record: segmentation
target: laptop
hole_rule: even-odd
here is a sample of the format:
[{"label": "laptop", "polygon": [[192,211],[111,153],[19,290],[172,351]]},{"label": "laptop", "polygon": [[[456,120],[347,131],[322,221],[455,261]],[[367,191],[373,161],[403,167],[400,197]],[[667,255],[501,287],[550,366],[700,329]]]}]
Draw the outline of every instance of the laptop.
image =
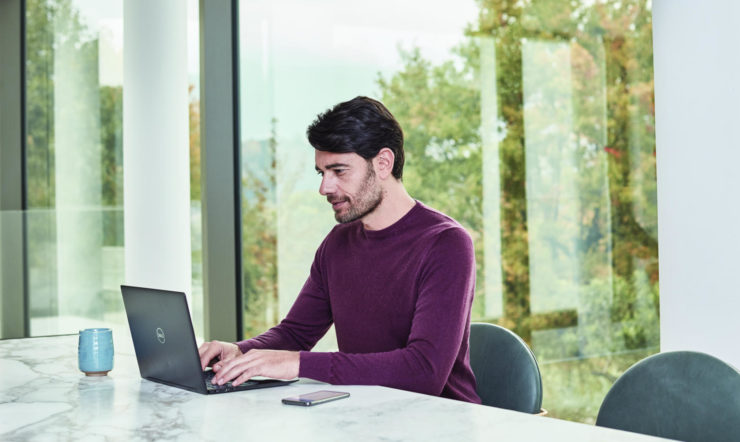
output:
[{"label": "laptop", "polygon": [[266,378],[252,379],[234,387],[230,382],[221,386],[211,384],[214,373],[209,369],[205,371],[201,369],[199,356],[184,292],[179,292],[121,285],[122,294],[141,377],[148,380],[203,394],[212,394],[280,386],[289,384],[297,380],[281,380]]}]

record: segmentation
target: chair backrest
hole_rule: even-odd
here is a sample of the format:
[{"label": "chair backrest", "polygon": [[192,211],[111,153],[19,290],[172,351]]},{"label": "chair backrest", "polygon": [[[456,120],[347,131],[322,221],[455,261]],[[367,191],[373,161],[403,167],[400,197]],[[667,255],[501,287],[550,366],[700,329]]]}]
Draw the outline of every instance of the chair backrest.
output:
[{"label": "chair backrest", "polygon": [[483,404],[528,413],[540,413],[542,401],[542,389],[541,376],[536,359],[527,344],[516,334],[500,326],[483,323],[472,323],[470,333],[470,363],[476,378],[478,394]]},{"label": "chair backrest", "polygon": [[686,441],[709,441],[740,440],[740,373],[735,368],[712,356],[703,353],[683,351],[656,354],[642,360],[628,369],[610,389],[602,404],[595,425]]}]

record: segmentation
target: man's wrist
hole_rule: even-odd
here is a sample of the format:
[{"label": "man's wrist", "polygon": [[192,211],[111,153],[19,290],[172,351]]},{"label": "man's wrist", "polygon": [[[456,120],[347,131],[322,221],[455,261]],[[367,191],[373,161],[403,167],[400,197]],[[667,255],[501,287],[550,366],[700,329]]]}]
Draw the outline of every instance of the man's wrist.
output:
[{"label": "man's wrist", "polygon": [[299,377],[305,377],[325,382],[331,382],[332,372],[332,366],[331,357],[332,353],[326,352],[319,352],[299,351]]}]

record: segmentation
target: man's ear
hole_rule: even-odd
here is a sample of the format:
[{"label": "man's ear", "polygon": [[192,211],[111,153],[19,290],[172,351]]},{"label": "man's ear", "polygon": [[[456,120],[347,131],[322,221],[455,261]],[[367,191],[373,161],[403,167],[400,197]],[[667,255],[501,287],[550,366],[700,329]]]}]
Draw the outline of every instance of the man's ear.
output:
[{"label": "man's ear", "polygon": [[381,179],[385,179],[391,176],[394,163],[395,159],[395,156],[392,150],[384,146],[376,155],[373,160],[377,176]]}]

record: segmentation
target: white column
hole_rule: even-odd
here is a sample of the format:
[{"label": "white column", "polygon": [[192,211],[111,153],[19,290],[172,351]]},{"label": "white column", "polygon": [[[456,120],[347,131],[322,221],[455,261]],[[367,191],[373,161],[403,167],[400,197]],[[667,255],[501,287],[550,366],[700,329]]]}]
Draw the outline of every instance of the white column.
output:
[{"label": "white column", "polygon": [[123,98],[124,188],[125,280],[127,284],[182,291],[190,295],[191,275],[190,219],[189,202],[189,153],[187,55],[187,18],[186,3],[174,0],[125,0],[124,5],[124,75]]},{"label": "white column", "polygon": [[740,210],[738,199],[740,192],[740,143],[736,132],[740,124],[738,79],[740,75],[740,4],[735,0],[710,0],[699,3],[688,0],[656,0],[653,7],[659,238],[661,315],[661,351],[696,350],[714,355],[740,368],[740,347],[736,344],[740,331],[740,273],[738,269]]}]

